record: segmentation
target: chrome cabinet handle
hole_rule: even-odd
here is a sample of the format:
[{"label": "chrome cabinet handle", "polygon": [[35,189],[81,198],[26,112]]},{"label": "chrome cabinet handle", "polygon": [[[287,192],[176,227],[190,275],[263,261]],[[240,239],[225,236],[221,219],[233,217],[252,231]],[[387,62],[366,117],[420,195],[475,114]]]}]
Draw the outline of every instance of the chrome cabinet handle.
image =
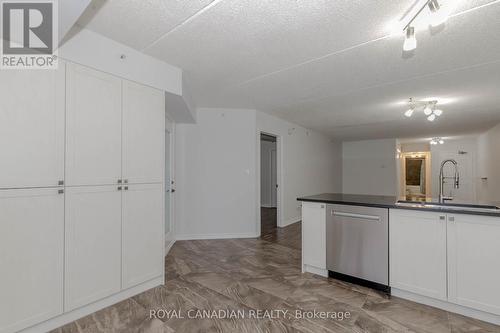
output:
[{"label": "chrome cabinet handle", "polygon": [[122,184],[122,179],[118,179],[117,184]]},{"label": "chrome cabinet handle", "polygon": [[64,194],[64,190],[60,189],[59,191],[58,189],[58,194]]},{"label": "chrome cabinet handle", "polygon": [[64,180],[59,180],[58,183],[59,186],[63,186],[64,184]]},{"label": "chrome cabinet handle", "polygon": [[127,185],[126,187],[125,185],[124,190],[128,191],[129,187]]},{"label": "chrome cabinet handle", "polygon": [[122,186],[118,186],[117,189],[119,191],[123,190],[122,189]]},{"label": "chrome cabinet handle", "polygon": [[127,179],[125,179],[124,182],[126,184],[128,184],[129,180]]},{"label": "chrome cabinet handle", "polygon": [[455,222],[455,217],[451,216],[447,219],[451,222]]},{"label": "chrome cabinet handle", "polygon": [[360,214],[350,213],[340,212],[332,211],[334,216],[345,217],[361,219],[368,220],[376,221],[380,221],[380,217],[379,216],[369,215]]}]

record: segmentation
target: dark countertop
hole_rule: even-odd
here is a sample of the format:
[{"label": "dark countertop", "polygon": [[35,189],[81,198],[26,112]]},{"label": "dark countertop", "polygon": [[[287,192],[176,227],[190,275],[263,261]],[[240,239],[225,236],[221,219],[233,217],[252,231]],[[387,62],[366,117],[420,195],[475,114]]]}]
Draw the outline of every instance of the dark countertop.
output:
[{"label": "dark countertop", "polygon": [[[424,202],[431,203],[435,203],[435,200],[429,199],[418,202],[408,201],[407,198],[399,198],[395,196],[384,196],[362,195],[335,193],[325,193],[323,194],[297,198],[298,201],[309,202],[317,202],[321,203],[370,207],[400,209],[423,211],[430,211],[444,213],[466,214],[473,215],[482,215],[487,216],[500,217],[500,211],[496,212],[492,211],[474,211],[465,209],[450,208],[450,206],[456,206],[460,204],[456,203],[451,203],[440,205],[436,203],[434,207],[419,206]],[[398,201],[404,201],[414,203],[414,207],[398,205]],[[489,203],[485,204],[481,202],[480,206],[498,206],[497,204]],[[478,207],[477,203],[472,204],[462,204],[465,206]]]}]

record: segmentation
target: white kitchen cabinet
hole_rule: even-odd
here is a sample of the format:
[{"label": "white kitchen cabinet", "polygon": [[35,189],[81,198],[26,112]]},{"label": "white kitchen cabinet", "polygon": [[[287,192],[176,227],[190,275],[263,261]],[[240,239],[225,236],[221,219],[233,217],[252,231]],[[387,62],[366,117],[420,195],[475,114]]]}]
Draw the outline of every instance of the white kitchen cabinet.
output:
[{"label": "white kitchen cabinet", "polygon": [[391,209],[390,214],[390,226],[389,230],[390,254],[390,287],[442,300],[447,300],[447,279],[446,264],[447,260],[446,237],[447,223],[445,214],[429,212],[421,212],[410,210],[403,210]]},{"label": "white kitchen cabinet", "polygon": [[500,265],[499,261],[500,255],[500,218],[471,215],[448,214],[448,251],[449,301],[457,304],[495,314],[500,316]]},{"label": "white kitchen cabinet", "polygon": [[328,272],[326,270],[326,204],[322,203],[304,202],[302,204],[302,234],[303,254],[302,261],[303,271],[307,271],[325,276]]},{"label": "white kitchen cabinet", "polygon": [[122,82],[119,78],[75,64],[67,64],[66,109],[66,181],[68,186],[81,185],[93,185],[116,184],[121,177],[122,158],[121,153],[122,131],[122,94],[121,90]]},{"label": "white kitchen cabinet", "polygon": [[164,92],[129,81],[123,81],[123,179],[128,181],[128,183],[162,183],[164,175],[164,153],[165,129],[165,97]]},{"label": "white kitchen cabinet", "polygon": [[123,213],[122,232],[122,286],[124,289],[129,288],[157,277],[161,277],[163,273],[163,250],[164,246],[163,239],[164,232],[163,227],[163,188],[161,184],[141,184],[125,186],[122,195],[123,199],[122,204]]},{"label": "white kitchen cabinet", "polygon": [[69,311],[119,292],[121,288],[121,201],[122,191],[119,191],[117,186],[90,186],[66,188],[65,221],[66,225],[65,234],[65,311]]},{"label": "white kitchen cabinet", "polygon": [[49,189],[36,189],[6,190],[0,191],[0,332],[4,333],[17,331],[61,314],[63,310],[63,263],[64,233],[64,195],[55,188]]},{"label": "white kitchen cabinet", "polygon": [[0,189],[12,188],[43,187],[57,186],[59,182],[64,180],[64,123],[65,97],[64,93],[65,77],[65,64],[61,62],[58,70],[3,70],[0,75]]}]

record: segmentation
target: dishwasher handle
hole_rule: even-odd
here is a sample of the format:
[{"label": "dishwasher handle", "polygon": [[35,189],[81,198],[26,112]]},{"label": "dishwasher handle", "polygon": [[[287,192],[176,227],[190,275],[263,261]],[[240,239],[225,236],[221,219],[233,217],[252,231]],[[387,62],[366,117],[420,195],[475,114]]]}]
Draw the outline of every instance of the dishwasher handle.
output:
[{"label": "dishwasher handle", "polygon": [[331,215],[333,216],[346,217],[359,219],[375,221],[379,221],[381,220],[380,216],[371,215],[359,214],[352,213],[342,212],[331,210]]}]

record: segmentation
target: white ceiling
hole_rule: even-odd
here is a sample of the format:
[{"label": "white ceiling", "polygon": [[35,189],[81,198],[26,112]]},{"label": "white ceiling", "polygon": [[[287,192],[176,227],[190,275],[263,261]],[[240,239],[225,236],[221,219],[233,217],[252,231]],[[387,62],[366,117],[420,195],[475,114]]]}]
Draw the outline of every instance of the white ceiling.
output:
[{"label": "white ceiling", "polygon": [[[254,108],[344,140],[392,137],[441,136],[481,131],[500,121],[500,0],[439,0],[452,14],[444,29],[432,32],[425,28],[417,30],[418,48],[413,55],[402,55],[402,35],[391,35],[391,26],[413,5],[420,0],[109,0],[97,0],[80,21],[80,25],[184,69],[195,101],[199,107],[221,107]],[[436,97],[447,104],[441,105],[446,114],[434,123],[428,123],[422,115],[407,120],[402,114],[406,109],[404,101],[410,97],[419,98]],[[424,27],[429,14],[423,11],[420,25]]]}]

